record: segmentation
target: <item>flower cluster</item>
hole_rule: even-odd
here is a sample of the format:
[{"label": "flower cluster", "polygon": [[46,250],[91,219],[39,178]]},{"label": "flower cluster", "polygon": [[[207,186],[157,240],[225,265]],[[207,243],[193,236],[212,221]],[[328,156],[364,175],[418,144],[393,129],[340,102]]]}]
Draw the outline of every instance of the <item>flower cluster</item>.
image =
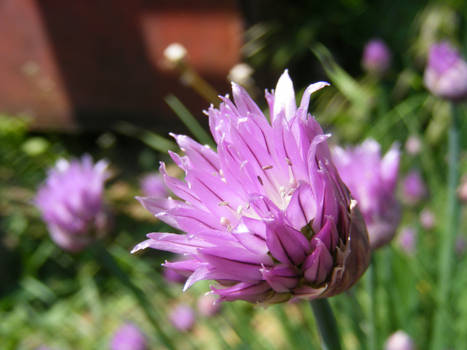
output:
[{"label": "flower cluster", "polygon": [[184,255],[184,260],[164,263],[166,267],[174,269],[189,276],[184,289],[201,280],[216,280],[220,286],[211,288],[223,301],[242,300],[263,303],[273,303],[295,298],[316,298],[332,296],[345,290],[355,283],[365,270],[369,262],[369,245],[365,223],[356,205],[334,167],[326,141],[329,135],[324,134],[319,124],[307,111],[311,93],[327,85],[321,82],[310,85],[305,91],[298,109],[292,82],[286,70],[280,78],[274,93],[266,93],[270,114],[270,123],[243,88],[233,83],[233,101],[224,96],[218,109],[212,107],[207,111],[211,132],[217,145],[217,152],[183,135],[173,135],[185,155],[170,153],[173,160],[185,173],[185,181],[168,176],[163,162],[160,168],[167,186],[180,199],[164,198],[141,198],[142,205],[158,218],[186,234],[162,233],[149,233],[148,239],[135,246],[134,252],[150,247]]},{"label": "flower cluster", "polygon": [[389,242],[394,236],[400,220],[400,206],[395,196],[395,190],[397,182],[400,154],[397,146],[393,145],[383,158],[381,157],[379,144],[375,141],[370,139],[359,146],[345,149],[338,147],[333,148],[333,159],[343,181],[349,188],[352,194],[356,198],[367,225],[370,242],[372,249],[378,248]]},{"label": "flower cluster", "polygon": [[426,86],[433,94],[446,99],[454,101],[464,100],[467,96],[467,63],[463,60],[458,51],[447,42],[442,42],[433,45],[430,49],[427,66],[424,75],[424,81]]},{"label": "flower cluster", "polygon": [[39,189],[35,200],[35,204],[41,212],[44,220],[47,224],[51,237],[59,246],[68,251],[76,252],[81,250],[107,229],[109,221],[109,216],[103,201],[103,193],[104,183],[108,177],[106,161],[100,161],[95,164],[89,156],[84,156],[81,160],[75,159],[70,162],[63,159],[59,160],[54,168],[49,171],[46,181]]}]

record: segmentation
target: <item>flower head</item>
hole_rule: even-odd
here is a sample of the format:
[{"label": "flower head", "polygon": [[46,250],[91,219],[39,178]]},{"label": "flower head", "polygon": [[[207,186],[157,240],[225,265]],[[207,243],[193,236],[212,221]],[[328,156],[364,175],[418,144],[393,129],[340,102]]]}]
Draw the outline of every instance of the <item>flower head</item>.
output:
[{"label": "flower head", "polygon": [[115,333],[111,341],[110,346],[111,350],[143,350],[147,349],[147,341],[144,335],[139,328],[135,325],[131,323],[124,323]]},{"label": "flower head", "polygon": [[403,188],[403,198],[406,203],[410,205],[414,205],[416,204],[427,195],[427,190],[424,182],[418,170],[413,170],[407,174],[403,180],[402,186]]},{"label": "flower head", "polygon": [[399,330],[391,335],[386,341],[384,349],[387,350],[415,350],[415,345],[413,341],[408,334],[403,331]]},{"label": "flower head", "polygon": [[166,197],[168,194],[168,190],[164,182],[162,175],[154,173],[156,174],[149,174],[145,176],[141,179],[140,186],[141,184],[141,190],[144,196],[151,197]]},{"label": "flower head", "polygon": [[333,159],[344,183],[349,187],[353,197],[357,200],[367,225],[370,242],[372,249],[378,248],[386,244],[393,238],[400,219],[400,206],[395,197],[395,189],[397,181],[400,154],[396,144],[382,157],[380,153],[380,146],[376,141],[369,139],[357,147],[344,149],[336,146],[333,150]]},{"label": "flower head", "polygon": [[185,289],[200,280],[217,280],[220,286],[211,288],[223,301],[241,300],[266,303],[282,302],[294,297],[305,298],[328,297],[346,290],[357,281],[369,263],[369,246],[365,224],[358,209],[334,167],[326,141],[329,135],[323,134],[321,127],[307,111],[311,93],[327,85],[323,82],[310,85],[304,92],[300,105],[297,109],[292,81],[286,71],[280,78],[274,93],[265,93],[270,109],[270,123],[243,88],[233,83],[233,102],[226,96],[218,109],[211,107],[208,112],[211,131],[217,146],[217,152],[196,142],[187,136],[173,135],[185,155],[171,154],[174,161],[185,173],[185,182],[168,176],[162,162],[161,169],[167,185],[180,199],[141,199],[142,204],[160,219],[187,234],[150,233],[147,240],[137,245],[133,252],[149,247],[186,255],[185,260],[165,263],[168,268],[192,272],[185,285]]},{"label": "flower head", "polygon": [[380,39],[374,39],[369,41],[366,45],[364,49],[362,60],[362,65],[368,72],[372,73],[381,74],[388,70],[391,62],[391,54],[389,49],[385,43]]},{"label": "flower head", "polygon": [[426,86],[433,94],[446,99],[455,101],[464,100],[467,96],[467,63],[463,60],[458,51],[447,42],[441,42],[431,46],[429,53],[428,61],[424,75],[424,81]]},{"label": "flower head", "polygon": [[63,249],[74,252],[82,250],[86,246],[98,235],[104,233],[108,225],[109,216],[103,202],[104,181],[108,178],[107,163],[102,160],[94,164],[90,156],[84,156],[81,160],[75,159],[69,162],[63,159],[59,160],[54,168],[50,169],[45,183],[41,185],[36,196],[35,203],[41,212],[43,219],[47,224],[52,239]]},{"label": "flower head", "polygon": [[195,321],[195,314],[193,310],[190,306],[184,304],[180,304],[175,307],[171,312],[169,317],[171,322],[174,327],[180,331],[188,331],[192,329],[194,325]]}]

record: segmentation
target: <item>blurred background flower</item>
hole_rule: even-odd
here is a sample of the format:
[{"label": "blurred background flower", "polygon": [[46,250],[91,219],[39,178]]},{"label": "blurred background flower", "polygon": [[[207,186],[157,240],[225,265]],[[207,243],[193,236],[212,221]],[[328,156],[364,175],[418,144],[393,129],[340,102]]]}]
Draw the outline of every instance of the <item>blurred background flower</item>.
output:
[{"label": "blurred background flower", "polygon": [[101,236],[109,229],[110,221],[109,212],[103,200],[104,183],[109,176],[106,161],[100,161],[94,164],[90,156],[84,156],[81,160],[77,159],[70,161],[62,159],[57,162],[54,168],[50,169],[46,181],[38,190],[35,203],[41,212],[42,216],[48,227],[52,239],[62,248],[74,252],[80,251],[97,237]]},{"label": "blurred background flower", "polygon": [[389,69],[391,61],[391,54],[389,49],[383,40],[379,39],[371,39],[365,46],[363,53],[362,62],[362,67],[370,73],[379,75],[385,73]]},{"label": "blurred background flower", "polygon": [[395,191],[397,183],[400,156],[398,146],[394,145],[383,157],[381,153],[380,146],[375,140],[369,139],[358,146],[344,149],[339,147],[333,148],[333,159],[344,183],[349,187],[351,194],[357,201],[367,225],[371,248],[376,249],[388,243],[394,236],[400,220],[400,206],[395,196]]},{"label": "blurred background flower", "polygon": [[111,340],[110,347],[111,350],[146,350],[148,349],[145,335],[142,332],[135,324],[131,323],[125,323],[116,331]]},{"label": "blurred background flower", "polygon": [[195,315],[194,311],[190,306],[183,304],[179,304],[173,308],[170,314],[170,320],[173,326],[178,330],[184,332],[190,331],[193,327],[195,323]]}]

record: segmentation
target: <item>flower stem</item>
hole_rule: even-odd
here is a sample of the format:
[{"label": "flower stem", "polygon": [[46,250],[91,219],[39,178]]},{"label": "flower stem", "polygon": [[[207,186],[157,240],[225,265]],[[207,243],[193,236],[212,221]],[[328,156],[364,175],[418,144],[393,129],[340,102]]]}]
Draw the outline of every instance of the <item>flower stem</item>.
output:
[{"label": "flower stem", "polygon": [[377,303],[376,280],[377,276],[376,267],[377,269],[376,263],[375,254],[373,254],[372,259],[367,271],[367,290],[369,297],[370,301],[369,310],[369,323],[368,346],[368,350],[378,350],[378,337],[377,316],[376,311]]},{"label": "flower stem", "polygon": [[431,349],[436,350],[444,349],[447,347],[446,340],[450,339],[446,332],[449,331],[450,325],[448,321],[449,311],[449,304],[450,284],[451,280],[454,255],[454,244],[458,229],[460,213],[460,208],[457,196],[457,188],[459,180],[459,162],[460,144],[458,122],[458,111],[456,105],[452,103],[452,116],[451,123],[448,135],[448,171],[447,208],[445,228],[444,234],[440,242],[439,269],[438,283],[437,288],[439,292],[438,296],[436,312],[434,317],[433,334]]},{"label": "flower stem", "polygon": [[154,308],[146,297],[143,291],[132,282],[126,273],[122,270],[117,262],[110,252],[100,243],[96,241],[95,245],[96,247],[95,253],[105,268],[109,270],[133,295],[140,306],[140,307],[145,314],[147,318],[154,328],[159,338],[166,347],[171,350],[175,350],[175,348],[171,341],[159,324],[158,319],[154,312]]},{"label": "flower stem", "polygon": [[327,299],[315,299],[310,302],[322,340],[322,350],[341,350],[340,339],[337,324],[330,305]]}]

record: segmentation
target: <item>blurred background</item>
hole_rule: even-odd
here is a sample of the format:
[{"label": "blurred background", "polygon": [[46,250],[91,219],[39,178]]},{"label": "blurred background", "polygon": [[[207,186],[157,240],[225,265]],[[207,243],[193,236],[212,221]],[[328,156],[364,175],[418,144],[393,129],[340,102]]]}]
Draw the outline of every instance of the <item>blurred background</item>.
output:
[{"label": "blurred background", "polygon": [[[369,322],[370,302],[365,278],[347,294],[332,298],[346,349],[366,349],[370,321],[378,324],[377,346],[379,350],[391,334],[401,329],[412,336],[418,349],[426,349],[430,340],[436,295],[437,265],[436,255],[443,219],[446,191],[446,133],[449,126],[449,103],[431,95],[422,84],[429,47],[440,40],[448,40],[467,58],[467,4],[464,0],[436,1],[366,0],[298,1],[170,0],[108,0],[67,2],[56,0],[0,0],[0,276],[0,349],[118,349],[111,344],[122,325],[134,325],[143,336],[148,350],[170,348],[160,335],[164,334],[175,349],[261,349],[320,348],[311,310],[299,303],[260,308],[241,302],[222,305],[213,313],[200,300],[209,287],[201,282],[183,294],[179,278],[165,276],[161,264],[170,255],[152,250],[136,257],[129,252],[149,232],[171,232],[170,227],[158,221],[133,198],[144,193],[143,176],[157,173],[160,160],[170,163],[167,150],[178,150],[168,132],[187,134],[204,143],[209,143],[207,119],[202,111],[217,103],[216,96],[230,93],[230,79],[243,84],[260,106],[265,109],[264,89],[272,89],[283,70],[288,68],[299,95],[310,82],[328,80],[332,85],[312,98],[310,111],[332,135],[331,144],[354,145],[370,137],[380,142],[384,151],[397,141],[402,151],[398,196],[404,204],[399,236],[379,253],[377,293],[380,306]],[[36,191],[59,158],[79,158],[85,154],[109,161],[111,177],[106,184],[104,196],[114,223],[99,243],[75,254],[63,250],[53,242],[34,202]],[[467,349],[467,263],[464,258],[467,216],[461,214],[461,224],[452,258],[455,262],[450,319],[452,327],[446,335],[451,349]],[[373,69],[363,62],[364,47],[372,39],[382,39],[389,51],[389,60],[384,69]],[[402,184],[405,175],[416,172],[423,191],[413,202]],[[158,331],[145,312],[134,286],[142,291],[159,324]],[[467,174],[467,138],[461,137],[460,174]],[[461,106],[460,133],[466,136],[465,108]],[[467,187],[459,189],[460,199],[467,200]],[[180,175],[171,165],[170,173]],[[190,311],[176,309],[181,304]]]}]

